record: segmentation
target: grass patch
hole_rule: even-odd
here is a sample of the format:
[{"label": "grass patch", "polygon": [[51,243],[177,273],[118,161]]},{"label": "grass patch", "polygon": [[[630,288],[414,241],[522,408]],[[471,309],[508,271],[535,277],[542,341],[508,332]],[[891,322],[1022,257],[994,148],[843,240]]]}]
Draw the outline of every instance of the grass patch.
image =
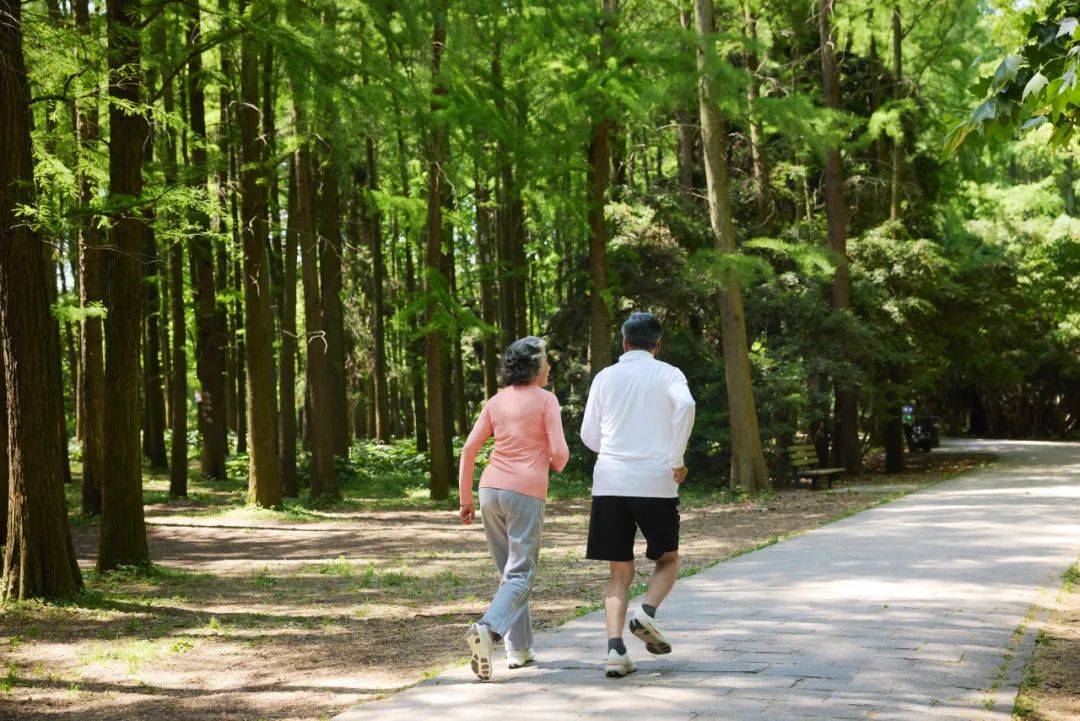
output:
[{"label": "grass patch", "polygon": [[1067,593],[1072,593],[1076,588],[1078,582],[1080,582],[1080,563],[1073,563],[1065,572],[1063,575],[1062,592]]},{"label": "grass patch", "polygon": [[124,642],[113,641],[96,644],[83,656],[83,663],[118,662],[124,664],[128,673],[134,674],[141,670],[144,666],[158,661],[170,654],[186,653],[194,648],[194,643],[187,639],[159,638],[161,639],[137,639]]}]

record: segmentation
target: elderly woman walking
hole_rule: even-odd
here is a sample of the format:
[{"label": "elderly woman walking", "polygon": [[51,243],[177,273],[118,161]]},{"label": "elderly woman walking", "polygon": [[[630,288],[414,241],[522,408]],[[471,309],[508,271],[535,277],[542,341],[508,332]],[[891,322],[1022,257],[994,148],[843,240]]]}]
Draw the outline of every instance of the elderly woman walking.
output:
[{"label": "elderly woman walking", "polygon": [[530,597],[538,562],[549,470],[562,471],[570,456],[562,428],[559,402],[554,394],[544,389],[548,382],[549,368],[544,340],[530,336],[512,342],[502,356],[499,372],[501,389],[485,404],[463,448],[459,466],[460,517],[463,524],[471,524],[475,517],[472,485],[477,454],[488,438],[494,436],[494,447],[480,480],[479,497],[485,535],[502,581],[485,615],[469,629],[466,639],[470,648],[472,669],[481,681],[491,680],[494,644],[505,637],[508,665],[512,670],[533,661]]}]

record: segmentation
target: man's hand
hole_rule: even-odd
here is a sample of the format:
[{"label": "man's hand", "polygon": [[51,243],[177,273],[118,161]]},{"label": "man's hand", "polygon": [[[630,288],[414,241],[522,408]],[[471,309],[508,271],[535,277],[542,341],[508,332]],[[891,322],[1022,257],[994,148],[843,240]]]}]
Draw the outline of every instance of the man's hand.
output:
[{"label": "man's hand", "polygon": [[677,468],[672,469],[673,473],[673,479],[677,485],[681,485],[685,481],[688,472],[688,468],[684,464],[684,466]]},{"label": "man's hand", "polygon": [[475,518],[475,511],[473,503],[463,504],[460,508],[460,518],[463,525],[471,525]]}]

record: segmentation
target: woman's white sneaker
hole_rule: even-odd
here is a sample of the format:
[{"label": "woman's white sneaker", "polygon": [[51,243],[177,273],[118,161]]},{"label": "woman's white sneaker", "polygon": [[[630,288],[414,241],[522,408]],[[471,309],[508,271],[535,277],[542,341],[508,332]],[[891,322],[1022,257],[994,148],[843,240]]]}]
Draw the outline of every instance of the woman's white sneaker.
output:
[{"label": "woman's white sneaker", "polygon": [[492,674],[492,659],[494,647],[494,643],[489,626],[473,623],[466,635],[466,640],[470,648],[471,656],[471,667],[477,678],[483,681],[490,681]]},{"label": "woman's white sneaker", "polygon": [[610,678],[620,678],[636,671],[637,669],[636,665],[630,657],[628,653],[620,654],[612,648],[608,653],[605,663],[605,675]]},{"label": "woman's white sneaker", "polygon": [[629,624],[629,628],[634,635],[645,643],[648,652],[659,655],[666,654],[672,652],[672,647],[652,617],[651,618],[640,606],[634,613]]},{"label": "woman's white sneaker", "polygon": [[520,668],[534,661],[536,657],[532,649],[525,649],[523,650],[508,650],[507,654],[508,668],[513,669]]}]

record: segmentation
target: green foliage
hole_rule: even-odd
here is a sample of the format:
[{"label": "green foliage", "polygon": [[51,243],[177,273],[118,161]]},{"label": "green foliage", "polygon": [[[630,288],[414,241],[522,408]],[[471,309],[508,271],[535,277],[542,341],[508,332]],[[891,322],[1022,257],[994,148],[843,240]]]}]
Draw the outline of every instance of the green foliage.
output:
[{"label": "green foliage", "polygon": [[947,147],[955,150],[973,130],[988,139],[1008,140],[1018,131],[1029,131],[1048,124],[1052,129],[1049,139],[1052,143],[1060,145],[1072,138],[1080,113],[1080,85],[1077,80],[1080,69],[1080,36],[1076,33],[1080,25],[1080,3],[1075,0],[1053,0],[1043,11],[1032,9],[1023,15],[1022,24],[1026,31],[1026,38],[1021,46],[1001,59],[993,74],[976,84],[975,91],[986,99],[971,112],[971,116],[953,132]]}]

